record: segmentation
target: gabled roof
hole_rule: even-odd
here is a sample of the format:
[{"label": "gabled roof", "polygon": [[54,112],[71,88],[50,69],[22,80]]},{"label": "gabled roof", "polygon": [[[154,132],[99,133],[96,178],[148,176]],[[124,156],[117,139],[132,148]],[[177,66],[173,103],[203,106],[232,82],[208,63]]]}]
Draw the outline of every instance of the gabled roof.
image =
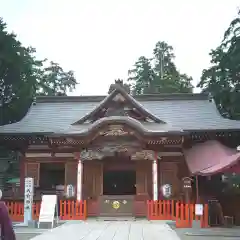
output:
[{"label": "gabled roof", "polygon": [[165,123],[165,122],[161,120],[156,116],[143,107],[140,103],[127,93],[121,86],[117,85],[115,85],[115,89],[96,106],[93,110],[77,121],[72,124],[73,125],[82,124],[86,121],[91,118],[98,112],[106,106],[109,102],[114,100],[114,96],[115,97],[119,94],[123,98],[140,112],[147,117],[157,123]]},{"label": "gabled roof", "polygon": [[[156,95],[147,95],[135,96],[134,100],[138,102],[145,111],[149,112],[157,118],[165,122],[166,124],[151,122],[146,123],[142,122],[139,122],[143,128],[151,132],[191,131],[222,130],[240,130],[240,121],[230,120],[222,117],[218,111],[214,102],[209,100],[208,95],[204,94],[164,94]],[[32,104],[26,116],[19,122],[3,126],[0,127],[0,133],[5,135],[12,134],[30,134],[67,133],[78,133],[86,131],[92,127],[92,124],[86,124],[72,125],[72,123],[76,122],[95,110],[107,96],[89,96],[71,97],[59,96],[57,97],[41,97],[37,98],[36,104]]]}]

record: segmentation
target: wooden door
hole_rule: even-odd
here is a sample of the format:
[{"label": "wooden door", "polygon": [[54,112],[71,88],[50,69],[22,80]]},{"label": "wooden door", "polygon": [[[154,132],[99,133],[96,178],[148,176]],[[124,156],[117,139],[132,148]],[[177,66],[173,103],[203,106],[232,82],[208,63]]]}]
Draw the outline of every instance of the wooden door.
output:
[{"label": "wooden door", "polygon": [[97,199],[101,194],[102,196],[102,166],[101,162],[91,160],[93,161],[85,161],[83,167],[83,194],[84,198],[86,198]]},{"label": "wooden door", "polygon": [[143,161],[139,160],[140,161],[136,161],[136,195],[139,196],[148,196],[149,194],[149,182],[151,183],[149,176],[149,172],[151,175],[151,162],[146,161],[142,160]]}]

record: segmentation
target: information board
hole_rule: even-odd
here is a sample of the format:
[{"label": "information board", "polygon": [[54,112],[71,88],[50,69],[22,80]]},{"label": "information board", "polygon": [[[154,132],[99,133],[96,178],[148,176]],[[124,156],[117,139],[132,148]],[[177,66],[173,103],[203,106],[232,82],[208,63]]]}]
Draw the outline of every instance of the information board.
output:
[{"label": "information board", "polygon": [[[52,228],[53,226],[55,214],[55,210],[57,213],[57,195],[43,195],[42,198],[41,206],[40,211],[40,213],[38,225],[39,228],[40,223],[52,223]],[[58,212],[57,215],[56,217],[58,217]]]},{"label": "information board", "polygon": [[203,204],[195,204],[195,215],[200,216],[204,215],[203,214]]}]

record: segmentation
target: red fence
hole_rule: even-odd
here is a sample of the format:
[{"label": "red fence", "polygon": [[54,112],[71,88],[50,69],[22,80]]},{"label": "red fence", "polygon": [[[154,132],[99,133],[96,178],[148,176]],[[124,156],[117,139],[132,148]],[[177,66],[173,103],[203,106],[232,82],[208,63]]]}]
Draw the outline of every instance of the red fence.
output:
[{"label": "red fence", "polygon": [[171,200],[160,200],[156,201],[150,200],[148,201],[147,202],[147,209],[148,216],[147,216],[149,220],[175,220],[175,201]]},{"label": "red fence", "polygon": [[[195,216],[195,204],[189,204],[181,203],[171,200],[160,200],[156,201],[150,200],[147,203],[147,218],[150,220],[174,220],[176,223],[176,227],[181,228],[187,228],[192,227],[193,220],[200,221],[203,228],[208,227],[208,208],[207,204],[204,205],[203,214],[202,216]],[[87,205],[86,200],[80,202],[73,200],[61,200],[58,207],[59,214],[60,220],[85,220],[87,217]],[[12,221],[24,221],[24,204],[21,202],[6,202]],[[37,220],[39,216],[40,210],[40,202],[34,202],[32,211],[33,219]]]},{"label": "red fence", "polygon": [[195,204],[188,204],[176,202],[172,200],[160,200],[156,201],[150,200],[147,202],[148,212],[148,216],[147,216],[149,220],[172,220],[176,221],[176,227],[179,228],[188,228],[192,227],[193,220],[197,221],[201,221],[201,227],[204,228],[208,227],[208,205],[206,204],[204,205],[203,214],[202,216],[196,216],[195,213]]},{"label": "red fence", "polygon": [[[58,207],[59,212],[59,216],[61,220],[85,220],[87,216],[87,213],[86,200],[78,202],[79,201],[71,200],[66,200],[64,201],[60,201],[60,203]],[[24,220],[24,204],[21,202],[5,202],[8,208],[10,217],[11,217],[12,221],[14,221],[19,222]],[[36,221],[39,217],[40,211],[40,207],[41,203],[36,201],[33,205],[32,213],[33,217]]]}]

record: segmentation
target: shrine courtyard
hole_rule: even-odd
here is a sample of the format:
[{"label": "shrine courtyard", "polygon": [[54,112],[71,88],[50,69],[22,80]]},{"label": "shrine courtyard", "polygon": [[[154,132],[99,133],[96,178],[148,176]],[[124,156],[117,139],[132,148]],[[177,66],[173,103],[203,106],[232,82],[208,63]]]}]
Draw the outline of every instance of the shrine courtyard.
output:
[{"label": "shrine courtyard", "polygon": [[83,240],[154,240],[161,239],[176,240],[180,240],[175,231],[171,229],[168,225],[164,223],[154,222],[150,222],[146,220],[132,221],[103,221],[89,220],[80,222],[78,221],[72,221],[52,230],[47,231],[31,239],[34,240],[66,240],[64,239],[78,240],[82,239]]},{"label": "shrine courtyard", "polygon": [[233,229],[215,228],[200,230],[202,229],[171,229],[164,221],[160,222],[159,221],[151,222],[143,220],[135,221],[101,221],[89,220],[85,222],[70,221],[59,227],[52,230],[36,229],[24,228],[16,229],[17,240],[39,240],[43,239],[46,240],[50,239],[52,240],[56,239],[60,240],[67,237],[73,240],[90,240],[100,239],[110,240],[116,240],[120,239],[123,240],[127,239],[132,240],[141,240],[152,239],[152,240],[165,238],[169,240],[224,240],[236,240],[240,239],[239,235],[239,230],[234,228]]}]

